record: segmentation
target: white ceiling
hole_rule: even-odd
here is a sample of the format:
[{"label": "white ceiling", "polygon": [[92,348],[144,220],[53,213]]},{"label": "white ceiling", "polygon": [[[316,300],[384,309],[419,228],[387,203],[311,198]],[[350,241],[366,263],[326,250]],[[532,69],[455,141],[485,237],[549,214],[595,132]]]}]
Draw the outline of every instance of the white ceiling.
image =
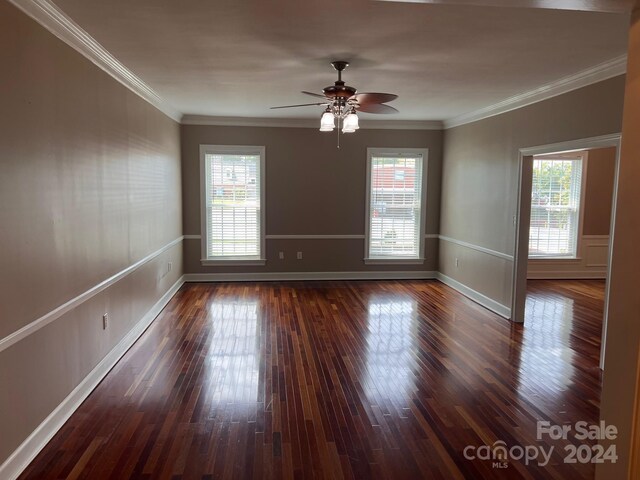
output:
[{"label": "white ceiling", "polygon": [[[56,5],[159,94],[172,107],[184,114],[242,117],[318,118],[320,106],[270,111],[270,106],[306,103],[314,99],[301,94],[301,90],[319,91],[336,79],[329,61],[340,58],[352,62],[343,79],[360,90],[397,93],[400,98],[392,103],[401,113],[385,119],[412,120],[445,120],[473,111],[625,54],[629,18],[627,14],[389,2],[365,0],[281,0],[277,1],[199,0],[55,0]],[[382,118],[364,113],[363,118]]]}]

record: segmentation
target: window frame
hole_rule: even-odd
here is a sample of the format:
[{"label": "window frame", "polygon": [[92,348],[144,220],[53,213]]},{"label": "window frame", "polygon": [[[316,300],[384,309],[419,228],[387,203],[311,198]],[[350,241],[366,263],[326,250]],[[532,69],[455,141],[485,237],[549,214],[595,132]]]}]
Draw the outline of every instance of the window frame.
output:
[{"label": "window frame", "polygon": [[[366,193],[365,216],[365,230],[364,263],[373,265],[377,264],[384,265],[400,265],[423,264],[425,260],[425,250],[427,198],[428,158],[429,150],[425,148],[393,148],[372,147],[367,148],[366,171]],[[371,223],[371,178],[372,160],[374,157],[383,156],[391,157],[395,156],[400,157],[404,156],[408,157],[422,155],[422,175],[421,184],[420,215],[418,256],[414,257],[401,257],[397,256],[387,257],[370,257]]]},{"label": "window frame", "polygon": [[[583,239],[583,232],[585,204],[586,187],[588,163],[588,151],[576,151],[572,152],[567,152],[536,155],[532,156],[532,168],[533,163],[536,159],[545,160],[559,160],[568,159],[570,160],[581,159],[581,168],[580,191],[577,220],[578,224],[576,230],[575,255],[563,255],[555,254],[530,256],[529,250],[531,245],[528,237],[527,242],[527,261],[537,263],[546,263],[544,262],[556,263],[565,262],[570,263],[582,261],[581,251]],[[532,203],[530,198],[529,216],[531,216]],[[531,225],[529,225],[529,230],[531,229]]]},{"label": "window frame", "polygon": [[[265,146],[231,145],[216,145],[200,144],[200,200],[201,234],[201,265],[206,266],[218,265],[233,266],[241,266],[266,265],[265,235],[266,227],[265,189],[266,181],[266,150]],[[259,155],[260,181],[260,210],[259,255],[253,256],[227,256],[207,257],[207,246],[209,235],[207,224],[206,194],[207,190],[206,175],[206,155]]]}]

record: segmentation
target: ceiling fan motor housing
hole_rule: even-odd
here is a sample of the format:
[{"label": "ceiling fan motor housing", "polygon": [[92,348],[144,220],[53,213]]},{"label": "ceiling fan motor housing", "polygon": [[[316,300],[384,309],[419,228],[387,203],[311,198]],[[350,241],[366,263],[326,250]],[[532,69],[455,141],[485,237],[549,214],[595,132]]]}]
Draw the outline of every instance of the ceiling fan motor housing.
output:
[{"label": "ceiling fan motor housing", "polygon": [[326,97],[337,99],[348,99],[356,93],[357,89],[353,87],[346,85],[345,84],[341,77],[342,71],[348,67],[349,63],[345,61],[335,61],[331,63],[338,72],[338,79],[333,86],[329,86],[322,89]]},{"label": "ceiling fan motor housing", "polygon": [[353,113],[360,112],[380,114],[397,113],[398,110],[384,103],[397,99],[397,95],[385,93],[358,93],[356,88],[351,86],[346,85],[342,78],[342,73],[350,64],[345,61],[334,61],[330,62],[338,74],[338,78],[333,85],[325,87],[322,95],[316,93],[303,91],[302,93],[324,100],[321,102],[310,104],[292,105],[270,108],[286,108],[312,106],[322,105],[326,108],[324,114],[333,113],[334,117],[344,118]]},{"label": "ceiling fan motor housing", "polygon": [[339,98],[348,99],[356,93],[357,89],[353,87],[346,85],[341,81],[336,81],[335,85],[329,86],[324,88],[323,91],[326,96],[330,98]]}]

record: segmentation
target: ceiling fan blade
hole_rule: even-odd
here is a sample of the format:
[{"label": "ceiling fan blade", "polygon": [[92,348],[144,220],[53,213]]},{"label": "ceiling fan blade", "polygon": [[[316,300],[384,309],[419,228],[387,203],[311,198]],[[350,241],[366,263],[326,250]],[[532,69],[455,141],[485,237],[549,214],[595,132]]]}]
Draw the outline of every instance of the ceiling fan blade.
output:
[{"label": "ceiling fan blade", "polygon": [[376,114],[389,114],[398,113],[399,111],[393,107],[383,104],[372,103],[372,104],[359,105],[356,107],[359,112],[371,113]]},{"label": "ceiling fan blade", "polygon": [[324,95],[318,94],[306,91],[302,91],[301,93],[312,96],[325,99],[328,98]]},{"label": "ceiling fan blade", "polygon": [[328,105],[328,102],[322,102],[320,103],[316,103],[302,104],[292,105],[282,106],[270,107],[270,109],[277,109],[290,108],[308,106],[313,106]]},{"label": "ceiling fan blade", "polygon": [[360,105],[367,104],[377,104],[386,103],[394,100],[398,98],[398,96],[394,94],[384,93],[365,93],[358,93],[348,99],[357,101]]}]

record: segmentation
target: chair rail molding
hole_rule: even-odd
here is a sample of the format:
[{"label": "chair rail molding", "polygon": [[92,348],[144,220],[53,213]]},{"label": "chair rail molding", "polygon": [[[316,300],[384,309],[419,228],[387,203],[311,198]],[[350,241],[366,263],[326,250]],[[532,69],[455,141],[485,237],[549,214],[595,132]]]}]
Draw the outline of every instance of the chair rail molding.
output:
[{"label": "chair rail molding", "polygon": [[51,311],[10,334],[0,340],[0,352],[6,349],[61,317],[65,314],[109,287],[114,284],[140,267],[156,258],[182,241],[184,237],[180,236],[154,252],[84,292],[73,298]]},{"label": "chair rail molding", "polygon": [[484,253],[489,255],[509,261],[513,261],[514,259],[513,255],[511,255],[494,250],[474,244],[443,235],[440,235],[437,237],[441,240],[461,246]]}]

